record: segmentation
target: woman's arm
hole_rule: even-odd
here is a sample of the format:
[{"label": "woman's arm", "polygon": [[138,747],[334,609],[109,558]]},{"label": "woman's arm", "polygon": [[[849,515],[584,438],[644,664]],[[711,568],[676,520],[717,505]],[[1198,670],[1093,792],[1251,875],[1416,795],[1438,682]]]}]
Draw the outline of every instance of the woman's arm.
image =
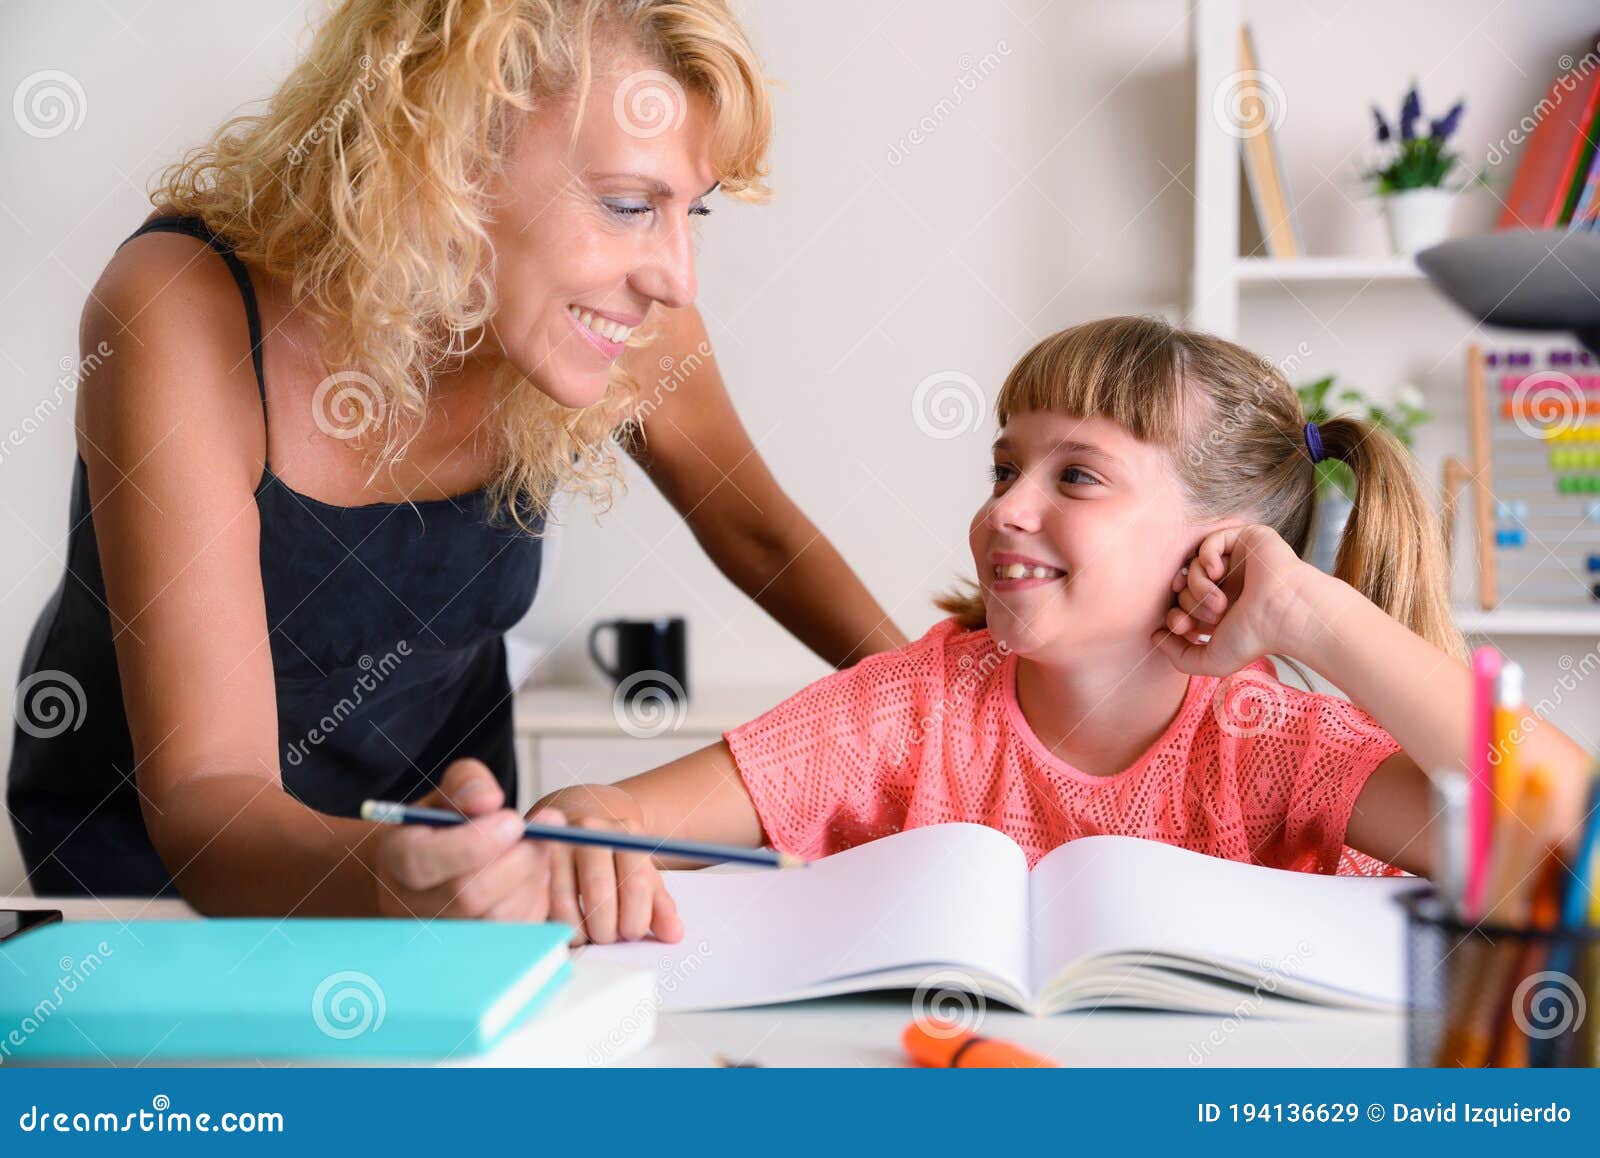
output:
[{"label": "woman's arm", "polygon": [[829,542],[778,485],[739,420],[714,359],[702,318],[693,306],[672,311],[658,306],[660,335],[656,341],[627,353],[628,366],[640,383],[639,411],[645,437],[632,453],[643,469],[683,518],[718,569],[795,636],[833,666],[845,668],[866,655],[904,645],[906,639]]},{"label": "woman's arm", "polygon": [[[85,461],[124,701],[136,762],[133,774],[150,839],[185,897],[206,914],[375,914],[381,911],[486,915],[526,878],[543,870],[543,851],[503,825],[519,822],[485,768],[473,761],[451,768],[450,787],[482,823],[444,832],[390,829],[316,813],[282,790],[275,687],[259,558],[259,521],[253,492],[265,457],[264,431],[240,295],[225,265],[193,238],[159,234],[139,237],[115,255],[84,310],[82,348],[113,351],[78,392],[78,443]],[[460,832],[459,841],[428,838]]]}]

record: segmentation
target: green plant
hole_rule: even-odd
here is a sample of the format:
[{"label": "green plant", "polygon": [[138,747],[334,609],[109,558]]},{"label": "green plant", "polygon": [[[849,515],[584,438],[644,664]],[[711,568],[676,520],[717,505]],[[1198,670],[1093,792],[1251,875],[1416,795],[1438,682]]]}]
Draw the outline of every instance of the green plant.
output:
[{"label": "green plant", "polygon": [[1458,127],[1465,107],[1464,101],[1457,101],[1445,116],[1429,122],[1429,133],[1426,137],[1416,134],[1416,123],[1423,116],[1417,87],[1414,81],[1404,98],[1396,123],[1398,132],[1392,131],[1382,112],[1374,105],[1372,111],[1376,124],[1376,140],[1386,149],[1387,158],[1383,164],[1367,170],[1362,176],[1374,182],[1378,194],[1390,194],[1414,189],[1439,187],[1444,184],[1459,160],[1458,155],[1448,150],[1447,143]]},{"label": "green plant", "polygon": [[[1337,416],[1355,416],[1394,435],[1408,449],[1413,447],[1413,430],[1433,417],[1423,408],[1421,396],[1413,386],[1399,388],[1392,406],[1381,406],[1371,401],[1362,391],[1352,388],[1336,388],[1336,376],[1332,375],[1296,387],[1307,421],[1321,423]],[[1342,461],[1328,458],[1316,465],[1318,494],[1325,497],[1334,490],[1349,498],[1355,496],[1355,479],[1351,468]]]}]

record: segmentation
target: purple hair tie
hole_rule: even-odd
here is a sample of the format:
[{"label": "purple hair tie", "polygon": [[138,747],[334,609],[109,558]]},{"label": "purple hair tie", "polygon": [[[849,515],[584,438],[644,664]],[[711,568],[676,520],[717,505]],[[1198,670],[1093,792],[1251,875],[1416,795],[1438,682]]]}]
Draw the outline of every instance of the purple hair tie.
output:
[{"label": "purple hair tie", "polygon": [[1327,457],[1322,440],[1319,427],[1315,422],[1306,422],[1304,429],[1305,439],[1313,464],[1321,462]]}]

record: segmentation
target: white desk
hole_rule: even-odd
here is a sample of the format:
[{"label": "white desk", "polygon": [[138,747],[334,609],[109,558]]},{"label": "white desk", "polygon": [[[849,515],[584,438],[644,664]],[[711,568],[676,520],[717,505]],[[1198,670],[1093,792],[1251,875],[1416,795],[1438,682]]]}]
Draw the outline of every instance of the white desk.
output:
[{"label": "white desk", "polygon": [[[1403,1066],[1405,1020],[1399,1015],[1326,1014],[1295,1022],[1248,1016],[1232,1020],[1183,1015],[1111,1011],[1037,1018],[992,1006],[982,1014],[979,1031],[1016,1042],[1072,1066],[1344,1067]],[[773,1066],[886,1066],[903,1064],[898,1037],[914,1012],[910,993],[854,998],[840,998],[733,1011],[658,1015],[654,1044],[624,1064],[646,1066],[701,1066],[715,1064],[718,1057]],[[68,919],[132,920],[190,918],[194,913],[180,901],[18,899],[0,897],[0,908],[60,908]]]}]

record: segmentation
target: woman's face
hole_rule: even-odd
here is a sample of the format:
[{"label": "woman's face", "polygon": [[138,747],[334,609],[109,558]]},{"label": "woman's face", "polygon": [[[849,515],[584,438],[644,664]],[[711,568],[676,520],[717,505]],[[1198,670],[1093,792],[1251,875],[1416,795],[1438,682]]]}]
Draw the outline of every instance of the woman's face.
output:
[{"label": "woman's face", "polygon": [[1141,442],[1108,418],[1076,419],[1043,411],[1012,414],[994,447],[994,489],[971,523],[969,539],[993,637],[1013,650],[1044,662],[1062,663],[1149,647],[1149,640],[1173,602],[1172,581],[1206,531],[1187,522],[1183,497],[1166,449]]},{"label": "woman's face", "polygon": [[701,199],[715,187],[709,148],[711,112],[703,98],[686,92],[645,58],[627,54],[596,69],[575,142],[571,139],[577,99],[547,106],[527,116],[496,199],[497,209],[487,228],[495,249],[497,306],[490,333],[507,359],[542,391],[565,407],[584,408],[600,400],[628,332],[642,323],[653,302],[676,308],[692,303],[696,291],[693,224],[706,210]]}]

